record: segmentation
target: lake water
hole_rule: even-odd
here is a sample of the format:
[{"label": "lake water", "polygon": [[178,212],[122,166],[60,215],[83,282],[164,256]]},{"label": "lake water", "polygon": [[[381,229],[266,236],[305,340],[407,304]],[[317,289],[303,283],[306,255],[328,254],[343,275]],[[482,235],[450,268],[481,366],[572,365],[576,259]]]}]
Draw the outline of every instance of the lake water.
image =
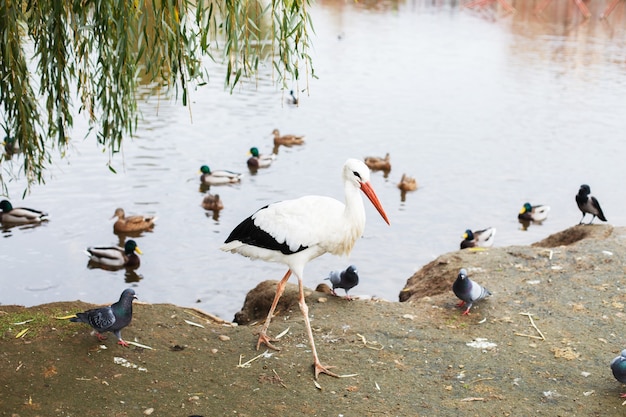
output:
[{"label": "lake water", "polygon": [[[387,178],[375,172],[371,180],[392,222],[388,227],[368,203],[366,231],[348,259],[326,255],[311,262],[305,272],[305,285],[315,287],[332,270],[356,264],[362,281],[351,293],[374,295],[395,301],[406,280],[419,268],[443,253],[457,250],[465,228],[498,227],[495,246],[529,244],[578,223],[580,214],[573,199],[581,183],[588,183],[600,202],[611,225],[626,225],[625,163],[626,92],[626,30],[623,2],[605,21],[599,19],[607,1],[589,1],[592,18],[584,20],[572,2],[555,1],[538,17],[529,5],[512,16],[494,5],[472,10],[460,8],[457,1],[318,2],[311,10],[315,27],[312,55],[317,78],[293,84],[300,96],[300,107],[286,106],[283,93],[272,82],[271,68],[229,94],[223,90],[223,67],[210,63],[212,82],[194,91],[189,109],[165,96],[148,98],[141,105],[143,116],[135,140],[126,141],[123,154],[114,160],[118,175],[106,169],[107,158],[92,138],[82,140],[87,127],[78,115],[69,161],[55,161],[46,185],[35,186],[22,202],[20,197],[25,185],[21,179],[10,184],[12,204],[48,210],[52,219],[41,227],[3,229],[0,241],[0,303],[29,305],[76,299],[97,303],[113,302],[128,285],[134,285],[141,301],[195,306],[230,320],[242,305],[246,292],[265,279],[281,279],[286,267],[221,252],[219,247],[237,223],[267,203],[308,194],[324,194],[343,200],[340,170],[346,158],[391,154],[392,170]],[[155,230],[136,239],[143,252],[141,267],[133,273],[88,269],[85,246],[118,244],[110,219],[116,207],[123,207],[128,214],[156,214],[159,218]],[[202,199],[197,172],[202,163],[217,169],[238,170],[247,174],[241,184],[211,188],[222,197],[225,207],[217,219],[200,207]],[[251,145],[270,153],[274,127],[285,133],[306,134],[305,146],[281,149],[272,167],[250,176],[245,163]],[[516,215],[525,201],[552,206],[547,222],[522,231]],[[396,185],[403,173],[416,177],[421,187],[402,200]]]}]

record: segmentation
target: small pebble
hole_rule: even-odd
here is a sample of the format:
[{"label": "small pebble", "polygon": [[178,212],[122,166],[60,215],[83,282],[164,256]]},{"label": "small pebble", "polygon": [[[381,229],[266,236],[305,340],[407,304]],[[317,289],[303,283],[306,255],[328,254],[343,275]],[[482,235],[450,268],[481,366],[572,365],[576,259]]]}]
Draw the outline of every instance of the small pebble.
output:
[{"label": "small pebble", "polygon": [[230,339],[230,337],[225,335],[219,335],[219,339],[222,341],[229,341]]},{"label": "small pebble", "polygon": [[317,300],[318,303],[325,303],[329,300],[325,297],[319,297]]},{"label": "small pebble", "polygon": [[148,408],[143,411],[144,416],[145,415],[150,415],[154,412],[154,408]]},{"label": "small pebble", "polygon": [[211,353],[215,354],[216,353],[218,352],[218,349],[214,348],[212,350],[211,348]]}]

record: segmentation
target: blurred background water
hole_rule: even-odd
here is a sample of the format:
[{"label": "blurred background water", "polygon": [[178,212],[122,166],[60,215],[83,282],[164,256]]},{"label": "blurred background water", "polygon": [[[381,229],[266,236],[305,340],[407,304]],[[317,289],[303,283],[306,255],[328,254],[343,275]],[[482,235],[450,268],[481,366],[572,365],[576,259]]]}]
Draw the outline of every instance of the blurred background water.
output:
[{"label": "blurred background water", "polygon": [[[114,159],[117,175],[106,169],[107,158],[92,137],[83,140],[87,123],[77,115],[73,146],[68,160],[56,160],[45,185],[37,186],[21,201],[26,182],[18,180],[9,185],[12,204],[48,210],[52,220],[36,228],[3,228],[0,243],[0,303],[29,305],[75,299],[98,303],[116,300],[124,287],[133,285],[142,301],[197,307],[230,320],[243,303],[246,293],[262,280],[282,278],[286,268],[219,251],[219,247],[238,222],[269,202],[311,194],[328,195],[343,200],[340,170],[346,158],[390,154],[392,169],[388,176],[375,172],[371,180],[392,222],[388,227],[368,203],[366,232],[347,260],[326,255],[310,263],[305,272],[305,285],[314,288],[331,270],[357,264],[362,282],[351,293],[374,295],[395,301],[406,280],[422,266],[445,252],[457,250],[465,228],[497,227],[495,246],[527,245],[579,222],[580,214],[573,199],[581,183],[588,183],[600,202],[611,225],[626,225],[624,181],[626,52],[625,7],[622,2],[607,19],[598,19],[609,1],[589,0],[591,19],[584,19],[573,1],[555,0],[539,15],[533,13],[534,1],[512,2],[518,13],[509,14],[496,3],[473,9],[462,8],[458,1],[319,1],[310,8],[315,26],[312,55],[316,77],[290,85],[301,99],[298,108],[285,104],[286,93],[274,85],[271,67],[237,87],[232,95],[223,90],[224,67],[207,61],[212,82],[193,91],[190,107],[182,107],[174,98],[145,88],[137,137],[125,142],[123,153]],[[133,272],[87,269],[86,246],[119,244],[110,219],[116,207],[123,207],[128,214],[157,214],[156,229],[135,239],[143,251],[141,268]],[[197,173],[202,164],[246,173],[241,184],[210,188],[221,196],[226,208],[216,216],[200,207],[203,196]],[[249,147],[256,146],[264,154],[272,151],[272,130],[307,135],[302,147],[281,148],[274,165],[252,176],[245,164]],[[525,201],[552,206],[548,221],[523,231],[516,215]],[[416,177],[420,188],[402,200],[397,185],[403,173]]]}]

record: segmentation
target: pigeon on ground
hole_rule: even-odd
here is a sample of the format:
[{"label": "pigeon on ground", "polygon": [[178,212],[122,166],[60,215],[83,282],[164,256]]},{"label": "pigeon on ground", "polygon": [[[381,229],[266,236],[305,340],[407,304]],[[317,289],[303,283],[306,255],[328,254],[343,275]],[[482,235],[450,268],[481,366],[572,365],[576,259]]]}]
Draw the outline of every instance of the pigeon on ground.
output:
[{"label": "pigeon on ground", "polygon": [[118,302],[106,307],[91,309],[81,313],[77,313],[75,317],[69,319],[73,322],[80,322],[88,324],[97,332],[97,336],[99,340],[107,339],[100,333],[109,332],[114,333],[118,340],[118,344],[127,347],[128,343],[121,338],[121,330],[125,327],[129,325],[132,319],[132,301],[137,298],[133,289],[130,288],[123,291]]},{"label": "pigeon on ground", "polygon": [[590,189],[589,185],[584,184],[581,185],[577,195],[576,195],[575,199],[579,208],[583,214],[579,223],[581,225],[584,218],[587,213],[594,215],[589,223],[590,225],[597,216],[601,221],[608,221],[605,217],[598,201],[594,196],[590,195]]},{"label": "pigeon on ground", "polygon": [[358,273],[357,269],[355,265],[350,265],[343,271],[331,271],[329,275],[326,279],[332,283],[332,291],[334,295],[336,295],[335,290],[337,288],[342,288],[345,290],[347,299],[352,299],[348,294],[349,290],[357,285],[359,281]]},{"label": "pigeon on ground", "polygon": [[474,303],[487,297],[488,296],[492,295],[491,292],[479,284],[473,281],[467,276],[467,272],[465,269],[461,269],[452,287],[454,294],[462,301],[457,305],[460,307],[464,305],[468,306],[462,314],[464,315],[468,315],[471,308]]},{"label": "pigeon on ground", "polygon": [[[621,351],[620,355],[616,357],[611,361],[610,366],[613,374],[617,381],[622,383],[626,383],[626,349]],[[626,393],[620,395],[622,398],[626,398]]]}]

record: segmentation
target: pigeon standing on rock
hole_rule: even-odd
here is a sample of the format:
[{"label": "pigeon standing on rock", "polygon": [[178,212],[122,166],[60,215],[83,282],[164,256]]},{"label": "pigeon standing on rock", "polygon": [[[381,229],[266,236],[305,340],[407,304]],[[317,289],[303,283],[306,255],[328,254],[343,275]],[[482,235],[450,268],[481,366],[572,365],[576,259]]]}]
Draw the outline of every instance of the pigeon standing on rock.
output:
[{"label": "pigeon standing on rock", "polygon": [[587,213],[594,215],[589,223],[590,225],[597,216],[601,221],[608,221],[605,217],[598,201],[594,196],[590,195],[590,189],[589,185],[583,184],[580,188],[575,198],[577,204],[583,215],[580,220],[579,224],[582,224],[584,218]]},{"label": "pigeon standing on rock", "polygon": [[468,315],[471,308],[474,303],[487,297],[488,296],[492,295],[491,292],[479,284],[473,281],[467,276],[467,272],[465,269],[461,269],[452,287],[454,294],[462,301],[457,305],[460,306],[467,305],[466,310],[461,314]]},{"label": "pigeon standing on rock", "polygon": [[137,298],[134,290],[129,288],[123,291],[118,302],[106,307],[91,309],[81,313],[77,313],[75,317],[69,319],[73,322],[80,322],[88,324],[97,332],[97,336],[99,340],[107,339],[100,333],[108,332],[112,332],[117,338],[120,345],[128,347],[128,343],[121,338],[121,330],[125,327],[129,325],[132,319],[132,306],[133,300]]},{"label": "pigeon standing on rock", "polygon": [[[626,383],[626,349],[621,351],[620,355],[616,357],[611,361],[610,366],[613,374],[617,381],[622,383]],[[622,398],[626,398],[626,393],[621,395]]]},{"label": "pigeon standing on rock", "polygon": [[329,275],[326,279],[332,283],[332,290],[334,295],[336,295],[335,290],[337,288],[343,288],[346,293],[346,299],[352,299],[348,294],[349,290],[357,285],[359,281],[358,272],[356,266],[351,265],[343,271],[331,271]]}]

